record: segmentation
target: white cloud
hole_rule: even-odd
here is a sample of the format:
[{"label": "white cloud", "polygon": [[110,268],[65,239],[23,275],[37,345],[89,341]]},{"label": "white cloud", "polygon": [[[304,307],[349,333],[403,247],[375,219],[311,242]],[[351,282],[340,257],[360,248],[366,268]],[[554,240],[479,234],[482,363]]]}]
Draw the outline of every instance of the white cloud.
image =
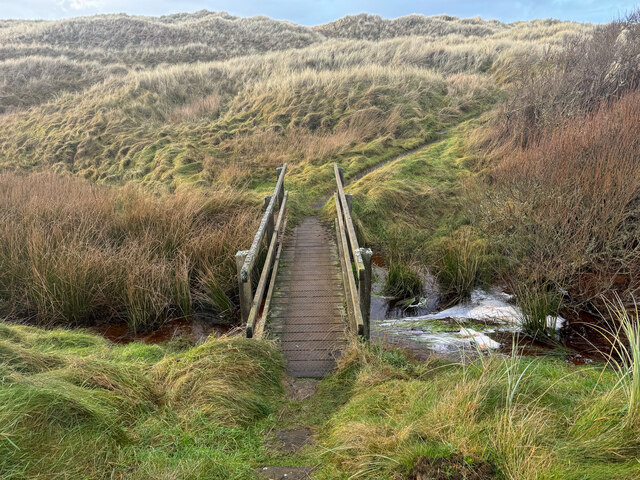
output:
[{"label": "white cloud", "polygon": [[67,10],[83,10],[103,7],[105,3],[103,0],[61,0],[57,3],[62,9]]}]

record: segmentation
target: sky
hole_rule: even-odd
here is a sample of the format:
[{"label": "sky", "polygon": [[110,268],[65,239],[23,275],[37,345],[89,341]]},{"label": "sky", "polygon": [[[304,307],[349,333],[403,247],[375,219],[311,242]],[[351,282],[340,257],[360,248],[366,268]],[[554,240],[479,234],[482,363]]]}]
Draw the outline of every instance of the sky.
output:
[{"label": "sky", "polygon": [[0,0],[0,18],[55,19],[103,13],[125,13],[139,15],[162,15],[180,12],[191,12],[203,9],[214,11],[225,11],[233,15],[242,16],[264,15],[305,25],[315,25],[325,23],[347,15],[365,12],[380,15],[386,18],[394,18],[414,13],[433,15],[444,13],[460,17],[471,17],[480,16],[486,19],[496,19],[509,22],[537,18],[550,18],[601,23],[618,18],[640,6],[640,0],[629,1],[625,0],[474,0],[319,0],[313,1],[277,0],[60,0]]}]

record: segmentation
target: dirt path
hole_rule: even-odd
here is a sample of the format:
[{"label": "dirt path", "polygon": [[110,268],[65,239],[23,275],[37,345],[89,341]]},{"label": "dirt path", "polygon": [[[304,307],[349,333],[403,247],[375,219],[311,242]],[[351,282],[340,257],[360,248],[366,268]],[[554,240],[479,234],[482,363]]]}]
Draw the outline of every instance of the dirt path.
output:
[{"label": "dirt path", "polygon": [[[276,459],[280,456],[288,457],[291,463],[298,463],[298,455],[314,445],[313,431],[306,425],[300,425],[294,420],[294,425],[290,425],[292,405],[301,404],[311,399],[316,392],[319,380],[288,378],[285,383],[285,388],[288,400],[288,404],[284,407],[276,426],[281,427],[292,426],[296,428],[287,428],[275,429],[266,433],[266,443]],[[260,478],[274,480],[308,480],[317,466],[308,464],[300,466],[286,466],[281,465],[273,466],[263,466],[256,469],[256,473]]]}]

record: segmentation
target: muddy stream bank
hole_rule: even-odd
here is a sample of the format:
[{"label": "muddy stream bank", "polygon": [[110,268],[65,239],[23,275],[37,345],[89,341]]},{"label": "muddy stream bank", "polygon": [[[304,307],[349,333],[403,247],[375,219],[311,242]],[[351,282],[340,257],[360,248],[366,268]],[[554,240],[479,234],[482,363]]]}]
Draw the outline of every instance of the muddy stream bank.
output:
[{"label": "muddy stream bank", "polygon": [[456,305],[443,307],[436,279],[426,271],[422,273],[424,288],[423,297],[408,306],[384,295],[384,289],[388,272],[382,256],[375,256],[373,264],[374,282],[372,289],[371,314],[371,336],[372,340],[408,350],[418,358],[425,358],[433,354],[457,361],[490,352],[509,356],[515,348],[518,354],[539,356],[544,355],[561,356],[570,362],[577,364],[591,363],[596,360],[604,360],[603,353],[610,351],[611,346],[602,335],[589,327],[595,320],[581,317],[571,322],[560,316],[546,318],[547,326],[555,329],[556,342],[544,343],[533,340],[523,333],[522,313],[515,303],[514,296],[497,287],[493,287],[487,291],[480,289],[473,290],[469,299]]}]

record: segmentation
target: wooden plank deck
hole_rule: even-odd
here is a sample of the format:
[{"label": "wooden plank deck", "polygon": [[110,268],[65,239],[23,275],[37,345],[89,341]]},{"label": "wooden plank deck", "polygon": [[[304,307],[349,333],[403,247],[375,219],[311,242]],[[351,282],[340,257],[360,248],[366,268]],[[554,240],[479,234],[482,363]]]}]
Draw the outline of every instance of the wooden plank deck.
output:
[{"label": "wooden plank deck", "polygon": [[333,232],[321,223],[317,217],[307,217],[285,238],[267,325],[271,335],[279,339],[287,364],[287,372],[290,376],[302,378],[321,378],[332,371],[346,344],[346,334],[345,301],[340,262]]}]

